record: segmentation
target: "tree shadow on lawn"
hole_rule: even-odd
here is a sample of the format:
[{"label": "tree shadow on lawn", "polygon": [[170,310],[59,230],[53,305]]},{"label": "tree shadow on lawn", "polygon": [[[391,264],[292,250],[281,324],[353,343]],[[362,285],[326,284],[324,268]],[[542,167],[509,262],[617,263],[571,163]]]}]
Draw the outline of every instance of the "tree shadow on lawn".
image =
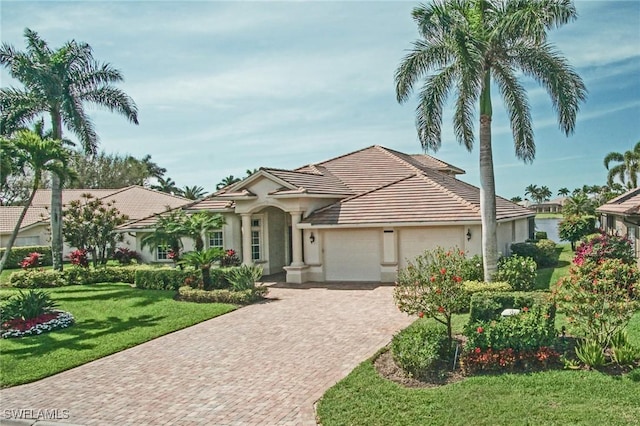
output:
[{"label": "tree shadow on lawn", "polygon": [[46,354],[62,348],[81,351],[95,348],[99,344],[94,341],[103,336],[122,332],[127,330],[145,328],[156,326],[165,316],[140,315],[136,317],[132,317],[125,320],[117,317],[111,317],[101,320],[86,320],[65,329],[58,330],[35,336],[11,339],[11,341],[23,346],[17,349],[3,349],[4,354],[13,356],[19,359],[27,358],[36,354]]}]

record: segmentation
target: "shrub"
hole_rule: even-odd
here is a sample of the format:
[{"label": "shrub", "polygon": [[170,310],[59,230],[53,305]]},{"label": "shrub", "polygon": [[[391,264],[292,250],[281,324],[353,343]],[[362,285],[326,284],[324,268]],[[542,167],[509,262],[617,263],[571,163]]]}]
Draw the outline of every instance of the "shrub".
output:
[{"label": "shrub", "polygon": [[49,294],[41,290],[30,290],[25,293],[21,291],[7,300],[2,307],[0,314],[0,323],[4,323],[10,320],[17,319],[27,320],[36,318],[41,315],[54,312],[57,305],[50,297]]},{"label": "shrub", "polygon": [[542,239],[535,244],[537,248],[537,255],[534,259],[538,267],[546,267],[555,266],[558,261],[558,255],[556,252],[556,244],[554,241],[547,239]]},{"label": "shrub", "polygon": [[469,281],[484,281],[484,275],[483,260],[480,255],[474,255],[473,257],[465,259],[462,264],[462,268],[461,275],[464,280]]},{"label": "shrub", "polygon": [[124,247],[120,247],[115,250],[113,257],[116,261],[118,261],[120,265],[127,265],[131,264],[135,260],[138,264],[141,259],[140,255],[134,250],[129,249]]},{"label": "shrub", "polygon": [[561,278],[553,289],[552,294],[560,309],[567,315],[567,319],[576,335],[597,343],[604,349],[609,346],[613,337],[626,327],[637,307],[636,295],[638,291],[636,286],[640,277],[638,270],[634,265],[630,265],[619,259],[605,259],[598,263],[591,261],[586,261],[581,265],[573,265],[569,271],[569,275]]},{"label": "shrub", "polygon": [[569,216],[559,223],[558,228],[559,236],[562,240],[570,242],[572,250],[575,250],[575,243],[588,235],[596,231],[595,224],[596,218],[593,216],[573,216]]},{"label": "shrub", "polygon": [[227,249],[229,250],[226,250],[223,256],[220,260],[220,265],[221,267],[225,267],[240,266],[241,262],[239,258],[236,253],[236,251],[232,249]]},{"label": "shrub", "polygon": [[541,305],[546,314],[550,316],[550,320],[555,320],[555,306],[551,301],[547,300],[547,295],[543,293],[505,292],[480,292],[472,295],[470,305],[470,312],[469,323],[484,322],[500,319],[502,312],[506,309],[521,309],[525,307],[531,308],[534,306]]},{"label": "shrub", "polygon": [[469,311],[471,298],[473,294],[484,292],[508,292],[513,290],[510,284],[505,282],[492,282],[470,281],[464,281],[463,285],[466,296],[463,304],[458,312],[465,312]]},{"label": "shrub", "polygon": [[397,283],[394,292],[394,299],[399,309],[404,312],[433,318],[447,327],[447,332],[450,345],[453,341],[451,322],[453,313],[460,311],[464,306],[467,295],[464,290],[462,274],[465,260],[464,252],[457,249],[446,251],[441,248],[426,252],[409,262],[407,267],[399,270]]},{"label": "shrub", "polygon": [[576,346],[575,351],[577,358],[587,366],[591,368],[597,368],[606,364],[606,358],[601,345],[596,341],[587,339],[581,342]]},{"label": "shrub", "polygon": [[539,257],[539,248],[535,242],[524,242],[522,243],[514,243],[510,245],[512,255],[517,255],[524,258],[530,258],[535,259]]},{"label": "shrub", "polygon": [[41,262],[42,254],[37,252],[32,252],[21,261],[19,265],[24,270],[35,268],[39,266],[41,266]]},{"label": "shrub", "polygon": [[64,274],[65,273],[53,270],[28,270],[24,271],[19,271],[12,273],[9,281],[11,286],[19,288],[37,288],[56,287],[68,285]]},{"label": "shrub", "polygon": [[526,258],[516,255],[509,256],[511,257],[502,258],[499,262],[497,271],[493,278],[497,281],[501,281],[508,282],[512,286],[514,290],[521,291],[527,291],[532,290],[535,285],[537,265],[532,258]]},{"label": "shrub", "polygon": [[559,363],[560,355],[554,348],[544,346],[532,350],[517,352],[510,348],[498,350],[490,348],[483,350],[479,348],[462,354],[460,361],[463,374],[468,375],[475,374],[481,372],[509,371],[518,368],[525,371],[534,369],[547,368],[551,365],[555,365]]},{"label": "shrub", "polygon": [[535,234],[535,239],[539,241],[541,240],[545,240],[549,237],[547,237],[547,232],[543,231],[536,231]]},{"label": "shrub", "polygon": [[[51,249],[47,246],[26,246],[22,247],[13,247],[6,262],[5,269],[17,269],[21,267],[20,264],[25,257],[29,256],[30,253],[37,252],[41,254],[40,262],[40,266],[48,266],[52,265]],[[0,256],[3,256],[6,249],[4,248],[0,248]]]},{"label": "shrub", "polygon": [[611,357],[613,361],[622,366],[629,366],[634,365],[636,361],[640,360],[640,350],[628,342],[624,343],[626,344],[611,347]]},{"label": "shrub", "polygon": [[575,264],[580,265],[589,260],[596,262],[606,259],[620,259],[625,263],[630,264],[635,262],[635,258],[631,242],[628,238],[615,235],[608,235],[604,234],[595,234],[587,237],[585,241],[578,246],[573,261]]},{"label": "shrub", "polygon": [[447,359],[449,352],[447,329],[441,324],[435,324],[418,320],[394,336],[391,345],[391,350],[393,358],[398,365],[405,371],[414,377],[423,377],[430,371],[438,361]]},{"label": "shrub", "polygon": [[200,271],[196,270],[185,270],[165,268],[159,269],[137,269],[135,272],[135,277],[134,281],[137,288],[145,289],[164,290],[175,290],[184,285],[187,280],[198,282],[202,279]]},{"label": "shrub", "polygon": [[89,268],[89,261],[87,251],[86,249],[78,249],[73,251],[69,254],[69,258],[72,265],[84,268]]},{"label": "shrub", "polygon": [[268,292],[268,287],[260,286],[240,291],[232,291],[228,289],[220,289],[210,290],[194,289],[189,286],[183,286],[178,289],[179,300],[190,302],[203,303],[228,303],[241,305],[250,304],[263,298]]},{"label": "shrub", "polygon": [[240,291],[249,289],[255,287],[255,283],[262,277],[263,273],[262,267],[256,266],[243,265],[239,267],[229,268],[226,277],[234,291]]}]

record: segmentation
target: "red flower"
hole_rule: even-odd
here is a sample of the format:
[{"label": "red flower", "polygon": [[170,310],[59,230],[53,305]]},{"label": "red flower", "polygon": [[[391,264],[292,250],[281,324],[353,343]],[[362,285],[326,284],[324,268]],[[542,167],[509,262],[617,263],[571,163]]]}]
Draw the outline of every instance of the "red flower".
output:
[{"label": "red flower", "polygon": [[525,311],[525,313],[529,311],[529,308],[528,307],[523,307],[522,309],[524,313]]},{"label": "red flower", "polygon": [[475,348],[475,353],[480,353],[481,351],[482,350],[478,347]]},{"label": "red flower", "polygon": [[481,332],[482,334],[484,330],[483,327],[479,326],[477,329],[477,331],[480,335]]},{"label": "red flower", "polygon": [[424,316],[424,311],[423,313],[422,311],[418,313],[419,318],[423,318]]},{"label": "red flower", "polygon": [[445,275],[447,271],[446,268],[444,268],[440,269],[440,271],[441,275]]},{"label": "red flower", "polygon": [[438,308],[438,312],[440,313],[444,313],[445,310],[443,306],[439,306]]},{"label": "red flower", "polygon": [[435,282],[436,280],[435,276],[431,276],[430,279],[431,282]]},{"label": "red flower", "polygon": [[458,283],[462,281],[462,277],[458,276],[454,276],[453,279],[454,281]]},{"label": "red flower", "polygon": [[435,290],[436,294],[441,294],[442,292],[443,291],[439,288]]}]

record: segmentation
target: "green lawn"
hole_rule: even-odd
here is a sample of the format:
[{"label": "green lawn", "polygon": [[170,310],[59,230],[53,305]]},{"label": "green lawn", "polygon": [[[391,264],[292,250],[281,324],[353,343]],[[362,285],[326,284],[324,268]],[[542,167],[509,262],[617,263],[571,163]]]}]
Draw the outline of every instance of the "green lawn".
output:
[{"label": "green lawn", "polygon": [[[640,418],[640,384],[627,376],[610,376],[597,372],[558,370],[536,373],[470,377],[461,382],[430,389],[409,389],[382,378],[376,372],[371,360],[367,360],[325,393],[318,405],[318,415],[323,426],[340,425],[488,425],[507,424],[530,425],[575,425],[580,424],[637,425]],[[630,338],[635,345],[640,345],[640,313],[636,313],[629,327]],[[461,316],[455,322],[458,331],[464,322]]]},{"label": "green lawn", "polygon": [[[235,309],[234,305],[220,304],[201,304],[173,301],[174,291],[134,289],[126,283],[83,286],[73,286],[57,288],[48,290],[61,309],[71,312],[76,317],[76,324],[69,328],[31,337],[0,340],[0,386],[5,387],[34,381],[142,343],[163,335],[223,314]],[[3,288],[0,292],[0,298],[5,299],[7,295],[19,291],[15,289]]]},{"label": "green lawn", "polygon": [[560,278],[568,273],[570,265],[574,255],[574,254],[569,243],[556,246],[559,256],[558,266],[554,267],[544,268],[538,269],[537,274],[535,288],[537,290],[547,290],[557,282],[559,278]]}]

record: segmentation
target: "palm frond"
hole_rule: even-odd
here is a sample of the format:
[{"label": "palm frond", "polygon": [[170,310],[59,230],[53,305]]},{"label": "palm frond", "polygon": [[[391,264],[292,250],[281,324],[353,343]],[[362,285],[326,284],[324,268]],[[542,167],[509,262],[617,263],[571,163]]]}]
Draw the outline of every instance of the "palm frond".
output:
[{"label": "palm frond", "polygon": [[609,170],[609,165],[612,161],[619,162],[624,162],[624,158],[623,154],[616,152],[609,152],[604,158],[604,165],[607,170]]},{"label": "palm frond", "polygon": [[130,121],[138,125],[137,111],[137,107],[132,98],[128,96],[125,92],[112,86],[103,86],[81,94],[80,97],[81,100],[87,101],[106,108],[112,112],[117,112],[124,116]]},{"label": "palm frond", "polygon": [[424,150],[428,150],[437,151],[441,145],[441,128],[443,116],[443,108],[450,90],[453,85],[456,71],[454,66],[450,66],[445,68],[438,73],[427,78],[419,95],[419,103],[416,109],[416,126],[421,144]]},{"label": "palm frond", "polygon": [[435,45],[430,45],[421,39],[413,43],[413,47],[410,52],[404,57],[395,73],[396,91],[396,96],[399,103],[405,102],[409,97],[416,82],[420,79],[425,76],[428,71],[434,69],[440,69],[448,65],[451,60],[451,53],[447,46],[441,44]]}]

